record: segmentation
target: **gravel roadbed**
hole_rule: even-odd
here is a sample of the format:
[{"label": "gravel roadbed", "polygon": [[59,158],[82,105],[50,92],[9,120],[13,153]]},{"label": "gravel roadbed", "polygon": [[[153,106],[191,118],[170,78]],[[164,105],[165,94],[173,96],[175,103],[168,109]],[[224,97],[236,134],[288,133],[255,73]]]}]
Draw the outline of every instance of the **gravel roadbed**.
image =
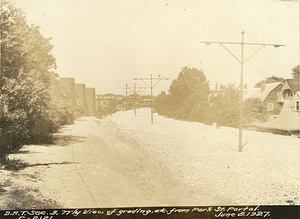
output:
[{"label": "gravel roadbed", "polygon": [[151,124],[149,109],[138,109],[136,117],[133,111],[122,111],[106,118],[117,124],[121,131],[129,131],[133,133],[132,137],[155,159],[159,160],[170,171],[188,186],[194,188],[196,192],[205,192],[219,197],[223,197],[232,203],[243,205],[285,205],[300,204],[299,179],[299,146],[300,148],[299,138],[290,136],[284,136],[245,130],[243,132],[243,144],[247,143],[242,152],[238,152],[238,129],[223,127],[216,128],[199,123],[180,121],[167,118],[154,114],[154,124]]}]

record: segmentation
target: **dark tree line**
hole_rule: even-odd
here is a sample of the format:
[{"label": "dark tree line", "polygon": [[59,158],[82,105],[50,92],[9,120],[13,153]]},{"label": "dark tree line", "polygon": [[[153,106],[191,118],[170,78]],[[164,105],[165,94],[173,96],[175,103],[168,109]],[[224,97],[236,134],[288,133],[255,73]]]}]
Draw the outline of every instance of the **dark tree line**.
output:
[{"label": "dark tree line", "polygon": [[23,11],[7,0],[3,0],[1,4],[1,44],[0,103],[0,128],[2,139],[4,134],[8,132],[12,133],[11,139],[14,147],[25,142],[42,142],[49,141],[51,133],[57,131],[60,126],[71,120],[71,116],[68,112],[69,105],[67,97],[58,92],[60,89],[57,81],[58,75],[54,72],[56,68],[56,61],[51,52],[53,46],[50,42],[51,39],[42,37],[38,26],[32,25],[28,25]]},{"label": "dark tree line", "polygon": [[[263,80],[262,80],[257,83],[256,83],[254,87],[258,88],[261,87],[262,82],[264,82],[266,84],[278,82],[280,82],[284,83],[285,81],[286,80],[282,77],[270,76],[272,77],[268,77]],[[291,70],[293,71],[291,73],[294,80],[299,80],[299,65],[294,66]]]}]

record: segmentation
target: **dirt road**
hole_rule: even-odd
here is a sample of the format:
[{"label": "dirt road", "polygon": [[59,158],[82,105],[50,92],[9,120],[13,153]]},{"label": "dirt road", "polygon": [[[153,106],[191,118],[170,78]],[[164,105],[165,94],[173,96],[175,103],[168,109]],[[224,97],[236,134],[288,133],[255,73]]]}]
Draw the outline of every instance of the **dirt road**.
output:
[{"label": "dirt road", "polygon": [[129,132],[120,132],[117,126],[108,119],[100,120],[93,117],[84,117],[79,119],[72,125],[64,127],[61,132],[55,135],[55,144],[49,145],[34,145],[24,146],[21,151],[10,156],[13,165],[18,165],[18,171],[0,170],[1,177],[0,194],[0,210],[15,209],[54,208],[58,207],[71,208],[121,207],[144,206],[173,206],[218,205],[226,202],[199,191],[195,192],[193,188],[179,181],[177,177],[173,175],[163,167],[159,161],[154,159],[132,139]]}]

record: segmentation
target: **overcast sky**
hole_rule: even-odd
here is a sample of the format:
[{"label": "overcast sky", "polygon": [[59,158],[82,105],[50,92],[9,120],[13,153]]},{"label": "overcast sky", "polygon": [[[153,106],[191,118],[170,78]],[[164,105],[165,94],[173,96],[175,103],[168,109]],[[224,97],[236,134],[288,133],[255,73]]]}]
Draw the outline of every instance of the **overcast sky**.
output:
[{"label": "overcast sky", "polygon": [[[244,64],[244,83],[251,87],[257,82],[272,75],[291,79],[291,69],[299,63],[299,2],[275,1],[217,0],[208,1],[204,0],[79,0],[15,0],[16,4],[24,10],[29,24],[35,24],[39,26],[44,37],[52,37],[53,54],[57,61],[57,73],[62,77],[73,77],[77,83],[84,83],[89,87],[95,87],[98,94],[105,93],[125,94],[125,86],[133,87],[136,82],[138,87],[145,86],[142,81],[132,81],[132,77],[150,77],[151,73],[155,77],[161,76],[170,78],[170,81],[161,81],[154,90],[155,96],[162,90],[168,90],[172,80],[177,78],[178,74],[184,66],[193,67],[203,70],[212,87],[217,83],[232,83],[239,84],[241,66],[220,44],[213,44],[206,46],[198,41],[220,41],[241,42],[241,30],[245,31],[245,42],[284,44],[282,48],[266,47],[259,52]],[[249,57],[260,47],[254,46],[245,46],[245,59]],[[241,47],[237,45],[228,45],[229,49],[240,59]],[[150,94],[150,89],[145,89],[141,94]]]}]

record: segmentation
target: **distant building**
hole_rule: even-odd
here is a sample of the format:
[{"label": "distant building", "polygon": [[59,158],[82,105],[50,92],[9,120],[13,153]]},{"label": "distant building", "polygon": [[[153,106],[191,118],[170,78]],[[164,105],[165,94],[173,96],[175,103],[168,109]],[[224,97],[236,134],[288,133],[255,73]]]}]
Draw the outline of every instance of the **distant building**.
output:
[{"label": "distant building", "polygon": [[75,79],[73,78],[60,78],[59,80],[59,84],[61,88],[66,94],[70,99],[70,101],[74,107],[76,105],[75,92]]},{"label": "distant building", "polygon": [[289,79],[287,79],[281,89],[276,100],[276,102],[282,106],[282,109],[277,119],[258,125],[259,128],[269,129],[273,130],[290,131],[299,131],[300,129],[300,116],[299,105],[300,97],[299,84],[299,80]]},{"label": "distant building", "polygon": [[95,94],[96,96],[95,88],[86,88],[86,101],[88,113],[89,116],[95,116],[96,108],[96,103]]},{"label": "distant building", "polygon": [[123,102],[124,96],[122,95],[116,95],[116,109],[119,111],[124,110]]},{"label": "distant building", "polygon": [[281,89],[282,91],[283,83],[280,82],[272,83],[265,84],[265,82],[261,82],[261,88],[258,88],[258,90],[254,96],[254,97],[258,97],[264,104],[269,114],[269,118],[272,119],[277,118],[280,113],[282,109],[282,104],[278,103],[277,99],[278,99]]},{"label": "distant building", "polygon": [[96,110],[96,100],[95,96],[96,96],[95,88],[86,88],[86,84],[79,84],[75,83],[75,79],[73,78],[59,78],[59,83],[61,91],[65,93],[65,95],[69,98],[71,106],[70,110],[74,117],[79,117],[83,115],[86,116],[95,116]]},{"label": "distant building", "polygon": [[153,100],[153,98],[149,95],[147,96],[141,96],[139,100],[138,99],[138,104],[140,108],[149,107],[151,107]]},{"label": "distant building", "polygon": [[89,114],[87,105],[86,96],[86,85],[84,84],[75,84],[75,91],[76,105],[78,109],[83,115],[88,116]]},{"label": "distant building", "polygon": [[282,105],[282,110],[280,114],[281,115],[288,115],[293,114],[296,112],[298,115],[299,110],[297,110],[297,104],[299,101],[299,94],[298,96],[299,90],[299,82],[298,80],[288,79],[285,82],[285,83],[281,90],[277,99],[277,102]]},{"label": "distant building", "polygon": [[108,114],[115,113],[117,110],[117,100],[118,96],[114,94],[97,94],[95,100],[96,98],[96,113],[97,117],[101,117]]}]

